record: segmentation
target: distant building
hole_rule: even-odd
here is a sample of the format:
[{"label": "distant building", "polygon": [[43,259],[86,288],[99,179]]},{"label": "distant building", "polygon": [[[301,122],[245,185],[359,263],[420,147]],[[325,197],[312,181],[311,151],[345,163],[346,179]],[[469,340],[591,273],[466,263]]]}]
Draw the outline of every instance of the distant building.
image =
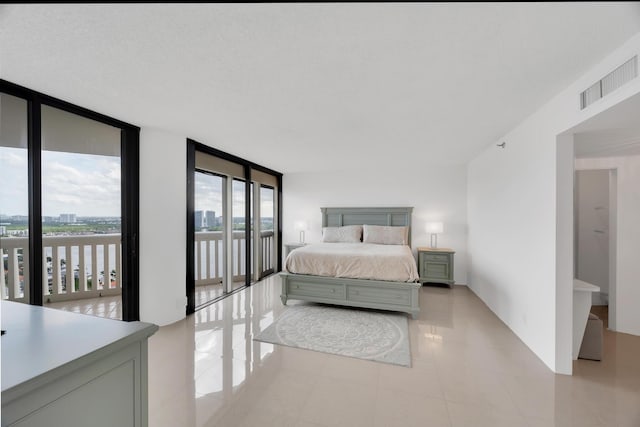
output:
[{"label": "distant building", "polygon": [[68,213],[64,213],[59,215],[59,222],[62,223],[77,223],[76,214]]},{"label": "distant building", "polygon": [[194,224],[196,232],[197,230],[211,228],[216,226],[216,222],[215,211],[205,211],[199,210],[194,212]]},{"label": "distant building", "polygon": [[205,219],[205,223],[204,226],[208,228],[211,228],[216,226],[215,215],[215,211],[206,211],[204,221]]},{"label": "distant building", "polygon": [[204,218],[203,214],[204,212],[200,210],[196,211],[195,210],[194,226],[196,231],[197,231],[203,228],[204,224]]},{"label": "distant building", "polygon": [[0,235],[5,235],[7,231],[7,230],[6,226],[0,226]]}]

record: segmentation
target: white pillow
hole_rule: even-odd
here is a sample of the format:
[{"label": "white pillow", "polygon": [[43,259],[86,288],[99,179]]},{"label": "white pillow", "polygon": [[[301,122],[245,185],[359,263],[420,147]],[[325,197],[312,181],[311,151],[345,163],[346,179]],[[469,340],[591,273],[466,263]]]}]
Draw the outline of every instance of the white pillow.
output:
[{"label": "white pillow", "polygon": [[331,227],[323,227],[322,242],[339,243],[361,243],[362,231],[363,227],[360,225],[351,225],[353,226]]},{"label": "white pillow", "polygon": [[404,226],[386,226],[364,225],[364,235],[363,242],[368,243],[392,245],[408,245],[408,227]]}]

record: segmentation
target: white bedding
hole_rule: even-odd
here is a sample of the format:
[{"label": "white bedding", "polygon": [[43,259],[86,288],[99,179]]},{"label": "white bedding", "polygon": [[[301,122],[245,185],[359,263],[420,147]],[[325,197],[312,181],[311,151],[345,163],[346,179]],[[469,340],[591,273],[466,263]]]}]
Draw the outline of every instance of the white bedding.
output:
[{"label": "white bedding", "polygon": [[298,248],[292,251],[286,258],[285,267],[288,272],[298,274],[378,280],[405,282],[414,282],[419,278],[415,260],[409,247],[405,245],[387,245],[364,243],[319,243]]}]

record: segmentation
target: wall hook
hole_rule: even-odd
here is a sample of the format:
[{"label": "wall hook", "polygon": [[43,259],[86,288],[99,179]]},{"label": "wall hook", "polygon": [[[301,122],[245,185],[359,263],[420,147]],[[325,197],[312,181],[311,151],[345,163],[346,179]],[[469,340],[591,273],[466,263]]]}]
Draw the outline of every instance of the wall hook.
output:
[{"label": "wall hook", "polygon": [[502,143],[496,145],[499,147],[504,149],[506,145],[506,142],[502,142]]}]

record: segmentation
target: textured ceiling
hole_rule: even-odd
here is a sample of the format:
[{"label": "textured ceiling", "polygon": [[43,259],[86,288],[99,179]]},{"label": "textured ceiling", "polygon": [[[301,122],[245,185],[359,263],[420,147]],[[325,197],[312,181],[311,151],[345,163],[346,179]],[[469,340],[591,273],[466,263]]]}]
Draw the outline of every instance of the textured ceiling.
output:
[{"label": "textured ceiling", "polygon": [[618,3],[478,3],[338,4],[42,5],[0,6],[0,74],[3,78],[141,126],[166,129],[283,172],[341,170],[356,167],[380,168],[391,160],[411,167],[464,164],[554,96],[615,48],[640,30],[640,5],[636,2]]},{"label": "textured ceiling", "polygon": [[606,157],[640,155],[640,121],[639,117],[640,107],[640,94],[636,94],[575,127],[571,131],[575,136],[575,154],[577,158],[594,157]]}]

